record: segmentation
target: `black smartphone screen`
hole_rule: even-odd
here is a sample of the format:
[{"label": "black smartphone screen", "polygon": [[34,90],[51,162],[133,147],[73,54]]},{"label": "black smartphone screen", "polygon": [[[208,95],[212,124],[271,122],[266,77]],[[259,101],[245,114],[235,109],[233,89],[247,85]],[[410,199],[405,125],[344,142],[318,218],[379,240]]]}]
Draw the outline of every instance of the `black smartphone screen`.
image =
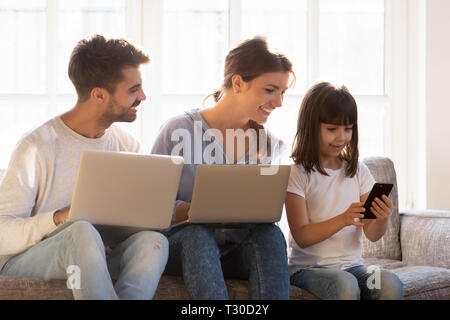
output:
[{"label": "black smartphone screen", "polygon": [[382,195],[390,196],[389,195],[393,187],[393,183],[375,183],[363,207],[367,210],[362,214],[364,214],[364,218],[362,219],[376,219],[376,216],[372,213],[370,209],[372,205],[371,204],[374,200],[376,198],[380,198],[380,200]]}]

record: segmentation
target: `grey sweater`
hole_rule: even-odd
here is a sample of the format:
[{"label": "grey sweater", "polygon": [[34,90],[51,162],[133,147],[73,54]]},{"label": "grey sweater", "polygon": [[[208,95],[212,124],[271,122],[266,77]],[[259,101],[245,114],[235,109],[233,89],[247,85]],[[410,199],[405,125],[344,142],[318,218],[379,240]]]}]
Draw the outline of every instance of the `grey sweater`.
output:
[{"label": "grey sweater", "polygon": [[113,124],[102,137],[95,139],[90,139],[78,134],[65,125],[60,118],[56,117],[28,133],[19,141],[12,155],[6,174],[0,185],[0,270],[11,256],[24,251],[40,241],[48,234],[57,229],[52,219],[55,211],[70,205],[82,152],[86,150],[108,151],[143,152],[141,143],[128,133]]},{"label": "grey sweater", "polygon": [[[184,164],[176,201],[175,208],[183,202],[191,202],[197,165],[200,164],[232,164],[223,150],[221,139],[217,138],[217,132],[211,129],[203,118],[200,113],[200,109],[193,109],[170,119],[162,126],[155,141],[151,151],[152,154],[172,155],[182,156],[184,159]],[[270,140],[272,152],[268,152],[258,160],[256,159],[257,147],[257,139],[250,139],[250,147],[248,152],[239,157],[239,152],[237,164],[279,164],[286,148],[284,143],[266,130],[261,130],[260,134],[262,138]],[[239,228],[241,229],[215,229],[215,238],[219,244],[223,244],[227,241],[234,242],[241,242],[247,234],[248,230]],[[174,224],[174,214],[172,221]]]}]

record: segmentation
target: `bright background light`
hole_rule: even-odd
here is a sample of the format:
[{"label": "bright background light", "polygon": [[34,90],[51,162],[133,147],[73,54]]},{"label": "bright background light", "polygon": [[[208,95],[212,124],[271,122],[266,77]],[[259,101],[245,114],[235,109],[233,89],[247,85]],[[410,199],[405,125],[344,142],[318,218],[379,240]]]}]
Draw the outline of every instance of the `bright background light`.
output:
[{"label": "bright background light", "polygon": [[[232,46],[245,39],[258,35],[267,36],[271,45],[285,53],[294,64],[297,81],[296,86],[287,92],[283,108],[274,112],[266,126],[290,146],[295,134],[298,111],[303,94],[315,81],[324,80],[346,85],[355,96],[359,106],[360,153],[362,157],[374,155],[386,155],[386,123],[391,101],[386,92],[386,59],[385,0],[232,0],[228,1],[192,0],[144,0],[140,1],[116,0],[67,1],[63,0],[1,0],[0,5],[0,28],[3,40],[0,44],[0,60],[2,64],[2,76],[0,82],[0,167],[6,167],[12,150],[20,137],[26,132],[50,118],[72,108],[76,100],[74,89],[67,76],[67,67],[70,53],[78,40],[91,33],[103,33],[126,36],[146,44],[145,33],[133,31],[150,28],[158,40],[158,48],[151,46],[146,48],[154,58],[144,77],[144,87],[149,98],[143,105],[145,116],[132,124],[121,124],[141,139],[149,151],[159,128],[168,118],[189,109],[202,106],[203,99],[221,85],[225,56]],[[158,12],[157,21],[146,16],[145,6]],[[137,28],[130,28],[137,23]]]}]

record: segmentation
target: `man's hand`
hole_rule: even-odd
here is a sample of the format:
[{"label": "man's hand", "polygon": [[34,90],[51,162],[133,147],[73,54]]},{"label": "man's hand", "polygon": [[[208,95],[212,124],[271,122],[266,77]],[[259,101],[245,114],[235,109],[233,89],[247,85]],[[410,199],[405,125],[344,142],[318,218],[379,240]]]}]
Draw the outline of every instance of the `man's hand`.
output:
[{"label": "man's hand", "polygon": [[53,216],[53,220],[55,225],[58,226],[63,223],[68,219],[70,209],[70,205],[62,209],[57,210],[54,214]]}]

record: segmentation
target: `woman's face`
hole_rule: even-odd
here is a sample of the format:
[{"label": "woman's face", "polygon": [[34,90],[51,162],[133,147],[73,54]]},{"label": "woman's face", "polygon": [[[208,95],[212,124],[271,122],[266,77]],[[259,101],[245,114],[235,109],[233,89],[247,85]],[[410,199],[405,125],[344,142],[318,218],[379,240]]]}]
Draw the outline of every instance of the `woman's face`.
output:
[{"label": "woman's face", "polygon": [[248,82],[243,82],[242,87],[238,95],[240,100],[240,103],[245,110],[248,117],[260,124],[266,123],[272,111],[276,108],[281,107],[285,92],[287,89],[290,76],[289,72],[272,72],[268,73],[265,73],[254,79]]}]

